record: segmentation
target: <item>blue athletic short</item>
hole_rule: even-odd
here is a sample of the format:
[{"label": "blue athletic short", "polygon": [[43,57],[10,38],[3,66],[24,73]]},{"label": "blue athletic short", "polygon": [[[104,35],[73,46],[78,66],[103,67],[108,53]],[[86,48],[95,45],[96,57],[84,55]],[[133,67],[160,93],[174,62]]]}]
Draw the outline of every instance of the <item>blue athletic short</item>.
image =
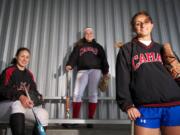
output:
[{"label": "blue athletic short", "polygon": [[160,128],[162,126],[180,126],[180,106],[173,106],[171,107],[140,107],[139,110],[141,114],[141,117],[136,119],[135,124],[139,126],[150,128]]}]

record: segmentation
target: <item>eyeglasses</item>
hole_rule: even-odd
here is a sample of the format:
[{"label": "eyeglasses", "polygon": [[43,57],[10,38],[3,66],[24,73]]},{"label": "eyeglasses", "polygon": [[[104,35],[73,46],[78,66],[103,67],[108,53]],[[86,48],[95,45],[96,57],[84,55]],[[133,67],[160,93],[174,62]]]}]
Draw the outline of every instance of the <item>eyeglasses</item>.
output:
[{"label": "eyeglasses", "polygon": [[138,27],[142,25],[146,25],[150,23],[151,21],[148,19],[147,19],[143,22],[138,21],[133,24],[135,25],[133,26]]}]

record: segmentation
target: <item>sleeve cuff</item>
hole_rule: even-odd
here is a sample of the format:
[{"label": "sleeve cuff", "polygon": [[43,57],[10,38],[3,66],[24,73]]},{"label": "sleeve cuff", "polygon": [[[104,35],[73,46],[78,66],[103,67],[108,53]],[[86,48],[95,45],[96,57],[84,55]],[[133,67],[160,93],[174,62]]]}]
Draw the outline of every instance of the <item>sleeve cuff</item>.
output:
[{"label": "sleeve cuff", "polygon": [[125,112],[127,112],[127,110],[133,107],[134,107],[134,105],[130,105],[125,107]]}]

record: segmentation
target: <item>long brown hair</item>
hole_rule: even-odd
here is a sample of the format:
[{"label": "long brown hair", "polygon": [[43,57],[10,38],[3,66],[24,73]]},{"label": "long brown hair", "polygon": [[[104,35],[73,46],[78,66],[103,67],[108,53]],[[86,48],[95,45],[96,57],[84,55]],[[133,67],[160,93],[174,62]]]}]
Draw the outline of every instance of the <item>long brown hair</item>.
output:
[{"label": "long brown hair", "polygon": [[143,15],[147,17],[152,24],[153,22],[153,21],[151,17],[148,12],[147,12],[143,10],[138,12],[132,17],[131,21],[131,25],[133,30],[134,30],[134,26],[136,18],[137,17],[140,15]]}]

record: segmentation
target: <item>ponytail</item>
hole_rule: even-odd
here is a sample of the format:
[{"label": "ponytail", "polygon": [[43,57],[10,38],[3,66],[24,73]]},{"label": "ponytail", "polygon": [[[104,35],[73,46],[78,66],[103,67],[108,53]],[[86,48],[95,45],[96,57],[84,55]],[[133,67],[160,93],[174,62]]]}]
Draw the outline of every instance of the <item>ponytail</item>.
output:
[{"label": "ponytail", "polygon": [[13,65],[16,65],[17,63],[17,59],[15,58],[14,57],[11,61],[12,66]]}]

